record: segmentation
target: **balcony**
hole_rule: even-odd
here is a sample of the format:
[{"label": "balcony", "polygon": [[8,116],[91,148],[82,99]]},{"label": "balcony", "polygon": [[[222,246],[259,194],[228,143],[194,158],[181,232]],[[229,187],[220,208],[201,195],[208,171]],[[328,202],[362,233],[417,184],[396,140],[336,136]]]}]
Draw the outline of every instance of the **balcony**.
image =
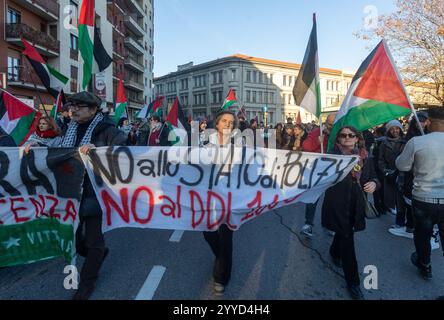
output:
[{"label": "balcony", "polygon": [[23,60],[24,65],[18,67],[13,69],[8,68],[8,86],[11,86],[26,89],[30,89],[35,90],[37,87],[37,91],[43,92],[47,91],[36,74],[34,72],[27,59]]},{"label": "balcony", "polygon": [[127,29],[131,30],[137,37],[143,37],[144,33],[144,31],[143,29],[135,19],[130,16],[125,16],[124,18],[124,22]]},{"label": "balcony", "polygon": [[133,12],[137,13],[139,17],[143,17],[145,14],[142,7],[139,3],[138,1],[134,0],[127,0],[125,1],[127,5]]},{"label": "balcony", "polygon": [[139,110],[141,109],[144,103],[143,99],[136,98],[130,97],[128,98],[129,102],[128,107],[131,108]]},{"label": "balcony", "polygon": [[45,33],[38,31],[31,27],[25,24],[6,24],[6,41],[8,42],[24,48],[21,38],[23,38],[30,42],[37,50],[40,54],[49,57],[58,57],[60,48],[60,42],[49,35]]},{"label": "balcony", "polygon": [[50,22],[59,21],[59,5],[58,1],[54,0],[14,0],[14,1],[32,12],[37,15]]},{"label": "balcony", "polygon": [[142,64],[141,64],[136,60],[130,57],[126,57],[125,62],[125,66],[137,72],[144,73],[144,68]]},{"label": "balcony", "polygon": [[140,55],[144,55],[146,51],[144,49],[143,45],[139,42],[135,40],[132,38],[127,38],[124,40],[124,44],[129,48],[135,51]]},{"label": "balcony", "polygon": [[124,86],[128,88],[135,90],[133,91],[144,92],[144,86],[143,84],[127,78],[125,78],[125,81]]}]

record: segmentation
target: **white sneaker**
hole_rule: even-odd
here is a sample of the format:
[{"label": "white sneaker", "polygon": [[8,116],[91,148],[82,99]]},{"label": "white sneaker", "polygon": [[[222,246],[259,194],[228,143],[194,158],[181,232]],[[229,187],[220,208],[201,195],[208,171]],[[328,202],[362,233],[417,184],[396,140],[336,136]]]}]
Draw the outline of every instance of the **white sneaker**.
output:
[{"label": "white sneaker", "polygon": [[413,239],[413,233],[410,233],[406,231],[406,227],[393,227],[388,230],[389,232],[390,233],[396,236],[404,237],[406,238]]},{"label": "white sneaker", "polygon": [[223,295],[225,291],[225,286],[219,283],[216,283],[215,281],[214,285],[213,290],[214,288],[214,293],[217,295]]},{"label": "white sneaker", "polygon": [[312,227],[311,225],[305,224],[302,228],[300,232],[302,234],[306,236],[311,237],[313,236]]},{"label": "white sneaker", "polygon": [[434,232],[431,238],[431,250],[435,250],[440,248],[439,239],[438,234],[439,236],[439,232],[437,231],[435,232]]}]

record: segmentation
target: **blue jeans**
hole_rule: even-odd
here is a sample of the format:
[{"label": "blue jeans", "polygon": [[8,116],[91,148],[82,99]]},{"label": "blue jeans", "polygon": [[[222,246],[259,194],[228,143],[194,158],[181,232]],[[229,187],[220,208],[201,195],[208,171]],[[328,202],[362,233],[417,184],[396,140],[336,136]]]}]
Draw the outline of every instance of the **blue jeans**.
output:
[{"label": "blue jeans", "polygon": [[430,242],[433,232],[434,225],[437,224],[439,228],[441,243],[444,244],[444,204],[432,204],[419,201],[413,199],[413,211],[415,223],[414,240],[416,250],[419,262],[425,265],[430,265],[431,246]]}]

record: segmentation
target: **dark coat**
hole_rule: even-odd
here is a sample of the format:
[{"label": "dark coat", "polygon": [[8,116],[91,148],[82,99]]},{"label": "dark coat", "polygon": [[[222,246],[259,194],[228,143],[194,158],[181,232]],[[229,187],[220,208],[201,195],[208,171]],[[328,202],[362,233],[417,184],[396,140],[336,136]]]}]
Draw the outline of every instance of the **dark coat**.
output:
[{"label": "dark coat", "polygon": [[366,182],[374,181],[379,189],[380,184],[377,178],[371,158],[367,158],[364,163],[360,180],[360,184],[353,180],[351,172],[339,183],[331,187],[326,191],[322,211],[322,226],[339,234],[344,236],[348,236],[354,232],[364,230],[366,226],[365,219],[365,200],[360,189]]},{"label": "dark coat", "polygon": [[[137,143],[138,146],[148,146],[148,142],[150,134],[149,126],[148,128],[145,127],[143,131],[142,130]],[[166,124],[161,132],[160,139],[160,146],[171,146],[171,144],[168,140],[168,136],[169,134],[167,125]]]},{"label": "dark coat", "polygon": [[396,165],[395,163],[396,159],[400,154],[404,145],[403,139],[399,139],[395,140],[390,138],[386,138],[381,144],[379,148],[378,163],[379,170],[384,173],[385,170],[396,170]]},{"label": "dark coat", "polygon": [[[95,128],[92,134],[91,143],[97,147],[114,146],[122,146],[126,145],[126,138],[123,132],[116,128],[114,122],[110,119],[105,117]],[[87,173],[85,175],[83,186],[83,192],[79,212],[81,216],[97,216],[102,214],[102,211]]]}]

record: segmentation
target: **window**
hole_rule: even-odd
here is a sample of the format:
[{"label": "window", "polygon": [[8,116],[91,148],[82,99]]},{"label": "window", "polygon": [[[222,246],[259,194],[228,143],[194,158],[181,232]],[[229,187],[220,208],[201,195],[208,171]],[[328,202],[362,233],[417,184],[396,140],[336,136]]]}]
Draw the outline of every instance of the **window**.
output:
[{"label": "window", "polygon": [[182,95],[180,98],[181,104],[184,106],[188,106],[188,95]]},{"label": "window", "polygon": [[246,80],[246,82],[251,82],[251,71],[247,71]]},{"label": "window", "polygon": [[8,57],[8,80],[11,81],[19,81],[19,75],[20,59],[15,58],[11,57]]},{"label": "window", "polygon": [[287,77],[285,74],[283,77],[283,86],[286,86],[287,84]]},{"label": "window", "polygon": [[251,101],[251,92],[252,91],[248,90],[246,92],[246,101],[249,102]]},{"label": "window", "polygon": [[259,92],[259,96],[258,101],[259,103],[263,103],[264,102],[263,99],[263,92]]},{"label": "window", "polygon": [[257,96],[257,92],[255,91],[253,91],[252,96],[252,102],[255,103],[257,102],[257,98],[256,100]]},{"label": "window", "polygon": [[231,69],[231,80],[234,80],[232,81],[236,80],[236,69]]},{"label": "window", "polygon": [[290,106],[291,102],[291,94],[289,94],[288,97],[288,103]]},{"label": "window", "polygon": [[[78,4],[71,0],[70,3],[71,8],[70,9],[70,25],[77,29],[78,25]],[[117,18],[116,16],[115,18]],[[116,26],[116,23],[115,24]]]},{"label": "window", "polygon": [[7,17],[7,23],[10,24],[21,23],[21,13],[18,11],[14,9],[10,8],[8,8]]},{"label": "window", "polygon": [[77,51],[78,49],[78,37],[72,34],[70,36],[70,46],[71,50]]},{"label": "window", "polygon": [[269,99],[270,97],[269,103],[272,104],[274,103],[274,92],[270,92],[269,95]]},{"label": "window", "polygon": [[71,66],[71,93],[76,93],[77,91],[77,82],[78,72],[78,68],[74,66]]},{"label": "window", "polygon": [[188,90],[188,79],[182,79],[181,82],[181,90]]},{"label": "window", "polygon": [[259,72],[259,78],[258,82],[261,83],[263,83],[263,76],[262,72]]},{"label": "window", "polygon": [[256,83],[257,81],[257,71],[253,71],[253,82]]}]

